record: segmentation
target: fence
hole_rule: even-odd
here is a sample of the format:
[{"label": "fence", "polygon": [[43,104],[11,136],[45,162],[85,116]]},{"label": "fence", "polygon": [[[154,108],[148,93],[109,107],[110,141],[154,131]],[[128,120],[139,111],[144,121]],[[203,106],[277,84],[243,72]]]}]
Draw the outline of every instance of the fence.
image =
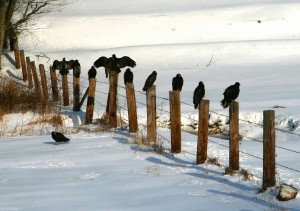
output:
[{"label": "fence", "polygon": [[[107,103],[110,107],[105,109],[108,113],[108,123],[111,128],[117,127],[117,109],[128,112],[128,123],[130,132],[138,132],[138,125],[137,118],[142,118],[147,120],[147,140],[152,143],[155,143],[158,137],[170,142],[171,146],[170,152],[175,153],[185,152],[189,154],[195,156],[196,164],[202,164],[206,162],[207,158],[207,147],[209,142],[229,149],[229,168],[236,171],[241,169],[239,162],[239,155],[244,154],[263,161],[263,176],[253,175],[262,180],[262,188],[263,190],[276,185],[275,173],[278,167],[300,174],[300,170],[280,164],[275,161],[276,153],[276,148],[297,154],[300,154],[297,150],[287,148],[276,145],[275,136],[276,131],[298,136],[298,134],[275,127],[275,112],[272,110],[263,111],[263,124],[260,124],[245,120],[239,118],[239,105],[237,101],[230,104],[229,115],[220,114],[209,109],[209,100],[202,100],[199,107],[198,132],[197,152],[190,152],[182,150],[181,143],[181,131],[188,132],[181,127],[181,118],[186,118],[195,121],[197,121],[181,114],[180,107],[181,104],[193,107],[191,104],[180,101],[180,91],[175,91],[169,92],[169,99],[162,97],[156,95],[156,87],[154,86],[148,89],[146,93],[139,91],[135,91],[132,83],[125,86],[118,85],[118,73],[110,74],[109,82],[98,81],[94,78],[89,79],[81,76],[82,79],[89,80],[89,87],[87,87],[85,94],[79,104],[80,79],[69,82],[67,75],[63,76],[61,80],[57,78],[55,70],[50,67],[50,77],[45,74],[44,65],[39,65],[42,87],[42,91],[34,62],[30,62],[30,58],[26,56],[26,62],[22,61],[25,57],[22,51],[21,58],[22,72],[24,81],[28,80],[28,88],[32,89],[34,83],[34,89],[37,95],[40,96],[46,107],[49,98],[47,81],[51,78],[52,101],[56,102],[61,98],[58,94],[58,82],[62,83],[63,97],[64,106],[69,106],[69,85],[73,86],[73,102],[73,110],[77,112],[82,105],[86,96],[88,96],[86,111],[86,117],[85,124],[92,124],[94,109],[94,105],[97,104],[104,108],[104,104],[96,100],[95,94],[98,94],[107,96]],[[249,140],[263,144],[263,158],[240,150],[239,131],[239,122],[244,122],[259,127],[263,128],[263,140],[243,136]],[[209,113],[213,113],[220,116],[224,116],[229,119],[229,146],[217,142],[208,138],[208,127]],[[171,122],[171,140],[169,140],[157,132],[157,110],[169,114]],[[157,107],[156,99],[167,101],[170,106],[170,111],[161,108]],[[137,104],[145,107],[147,111],[147,116],[142,116],[137,114]],[[109,86],[109,92],[96,91],[97,84],[105,84]],[[146,98],[146,103],[136,101],[135,94],[143,94]],[[118,96],[127,100],[127,108],[118,105]],[[123,89],[127,96],[118,93],[118,88]]]}]

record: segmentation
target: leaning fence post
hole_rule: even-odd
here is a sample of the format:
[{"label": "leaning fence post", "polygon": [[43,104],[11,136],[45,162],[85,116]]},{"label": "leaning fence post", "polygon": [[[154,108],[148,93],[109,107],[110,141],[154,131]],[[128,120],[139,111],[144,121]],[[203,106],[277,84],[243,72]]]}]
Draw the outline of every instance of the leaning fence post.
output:
[{"label": "leaning fence post", "polygon": [[263,111],[263,190],[265,190],[269,187],[275,186],[276,185],[275,172],[275,111],[273,110],[267,110]]},{"label": "leaning fence post", "polygon": [[235,101],[231,102],[233,103],[230,103],[229,111],[230,125],[229,124],[230,130],[230,135],[229,146],[230,150],[229,155],[229,168],[232,170],[239,170],[239,103]]},{"label": "leaning fence post", "polygon": [[62,79],[62,83],[63,99],[63,106],[69,106],[69,94],[68,83],[68,79],[67,74],[61,74]]},{"label": "leaning fence post", "polygon": [[207,158],[207,154],[208,136],[208,131],[209,111],[209,100],[201,100],[199,104],[199,113],[198,134],[197,153],[196,164],[202,164],[206,162]]},{"label": "leaning fence post", "polygon": [[32,73],[30,61],[30,57],[26,57],[26,63],[28,75],[28,88],[31,89],[33,88],[33,86]]},{"label": "leaning fence post", "polygon": [[129,129],[129,132],[133,133],[138,131],[137,113],[136,106],[136,100],[135,96],[134,85],[130,83],[127,83],[126,86],[127,105],[128,111]]},{"label": "leaning fence post", "polygon": [[44,105],[46,106],[48,103],[49,96],[48,91],[47,83],[46,78],[44,65],[42,64],[40,64],[39,67],[41,80],[43,93],[43,97]]},{"label": "leaning fence post", "polygon": [[16,69],[17,69],[21,68],[20,57],[20,52],[19,48],[18,41],[16,38],[13,43],[14,54],[15,56],[15,61]]},{"label": "leaning fence post", "polygon": [[20,55],[21,63],[22,71],[23,81],[27,81],[27,75],[26,64],[24,50],[20,50]]},{"label": "leaning fence post", "polygon": [[109,76],[109,83],[110,81],[109,90],[109,113],[108,117],[109,127],[114,128],[118,127],[117,126],[117,93],[118,79],[119,73],[118,73],[115,71],[110,71]]},{"label": "leaning fence post", "polygon": [[89,88],[87,89],[88,91],[88,97],[87,102],[86,115],[85,124],[90,124],[92,123],[94,107],[95,96],[96,84],[96,79],[94,78],[90,78],[89,81]]},{"label": "leaning fence post", "polygon": [[180,153],[181,151],[181,122],[180,103],[180,91],[171,91],[169,92],[170,106],[170,112],[171,132],[171,153]]},{"label": "leaning fence post", "polygon": [[157,137],[156,118],[156,87],[157,86],[153,85],[151,87],[147,89],[146,93],[147,103],[147,139],[150,144],[153,142],[154,143],[156,143]]},{"label": "leaning fence post", "polygon": [[52,68],[54,67],[50,66],[50,77],[51,81],[52,95],[53,95],[52,97],[52,101],[54,102],[58,102],[59,100],[59,94],[57,81],[56,70]]},{"label": "leaning fence post", "polygon": [[76,76],[78,75],[73,74],[73,111],[80,111],[79,102],[80,104],[80,75]]},{"label": "leaning fence post", "polygon": [[40,86],[40,85],[36,69],[35,63],[33,60],[31,63],[30,61],[31,67],[31,69],[33,77],[35,89],[36,94],[40,100],[42,97]]}]

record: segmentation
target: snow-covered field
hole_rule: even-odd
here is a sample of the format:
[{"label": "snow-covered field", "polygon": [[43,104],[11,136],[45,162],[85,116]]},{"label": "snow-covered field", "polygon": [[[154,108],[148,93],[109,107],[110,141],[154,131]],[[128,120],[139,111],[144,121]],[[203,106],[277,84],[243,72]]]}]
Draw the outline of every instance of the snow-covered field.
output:
[{"label": "snow-covered field", "polygon": [[[246,169],[256,176],[252,181],[243,181],[241,175],[223,176],[224,169],[210,164],[195,166],[196,142],[198,137],[183,132],[182,140],[183,152],[178,155],[165,154],[159,155],[131,144],[132,140],[126,130],[119,129],[108,132],[89,133],[80,129],[78,134],[68,134],[71,139],[70,144],[54,145],[49,133],[53,128],[46,126],[32,129],[31,136],[23,136],[27,125],[33,118],[33,114],[12,114],[4,117],[1,123],[0,172],[0,210],[300,210],[299,197],[289,202],[280,202],[275,199],[278,190],[273,189],[263,194],[256,193],[261,187],[262,165],[262,144],[251,139],[262,140],[262,132],[262,114],[263,110],[275,109],[276,115],[276,143],[277,180],[278,185],[283,182],[300,188],[299,140],[300,124],[300,91],[299,80],[300,30],[298,26],[300,19],[300,2],[295,0],[258,1],[214,0],[189,1],[165,0],[157,2],[142,0],[122,1],[118,0],[86,1],[74,1],[59,13],[50,14],[40,20],[34,35],[23,37],[20,44],[30,58],[49,67],[55,59],[78,59],[82,68],[81,86],[84,91],[88,84],[87,73],[95,60],[101,56],[110,56],[114,53],[119,57],[128,55],[138,63],[133,69],[135,90],[140,91],[147,76],[155,69],[158,73],[156,85],[159,122],[167,121],[169,106],[168,98],[172,78],[179,72],[185,80],[181,96],[182,124],[193,124],[198,117],[197,111],[191,106],[193,92],[199,81],[203,81],[206,88],[206,99],[210,99],[211,123],[219,119],[225,124],[229,112],[219,105],[224,89],[238,80],[241,84],[241,91],[238,99],[240,107],[240,133],[245,137],[240,145],[241,168]],[[105,110],[107,86],[104,70],[99,67],[97,76],[96,111],[93,117],[98,118]],[[220,164],[228,166],[228,147],[228,141],[210,137],[208,156],[219,159]],[[79,127],[84,119],[85,107],[82,111],[74,114],[67,109],[63,110],[66,128]],[[22,73],[13,69],[11,64],[5,60],[2,76],[10,72],[20,77]],[[139,123],[145,123],[146,107],[138,103]],[[170,133],[168,129],[159,128],[159,134],[170,140]],[[138,102],[145,103],[145,95],[137,91],[136,98]],[[119,106],[127,108],[123,97],[119,96]],[[51,59],[43,58],[39,59],[34,55],[46,54]],[[166,151],[170,148],[169,142],[164,140]],[[120,95],[125,95],[124,89],[120,86],[119,91]],[[121,115],[126,118],[126,111],[121,110]],[[119,82],[123,86],[122,71]],[[12,133],[22,137],[9,137]],[[48,134],[41,137],[37,134]]]}]

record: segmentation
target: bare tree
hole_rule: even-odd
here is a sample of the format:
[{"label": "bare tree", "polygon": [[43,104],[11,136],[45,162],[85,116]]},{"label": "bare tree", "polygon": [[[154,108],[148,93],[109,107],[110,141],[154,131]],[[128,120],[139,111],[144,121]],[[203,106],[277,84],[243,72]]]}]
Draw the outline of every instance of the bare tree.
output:
[{"label": "bare tree", "polygon": [[[19,35],[26,31],[31,31],[34,21],[46,14],[53,12],[59,11],[67,4],[67,0],[0,0],[0,52],[2,53],[4,49],[7,50],[8,46],[8,41],[9,41],[11,49],[17,40]],[[1,57],[0,59],[0,69],[1,67]]]}]

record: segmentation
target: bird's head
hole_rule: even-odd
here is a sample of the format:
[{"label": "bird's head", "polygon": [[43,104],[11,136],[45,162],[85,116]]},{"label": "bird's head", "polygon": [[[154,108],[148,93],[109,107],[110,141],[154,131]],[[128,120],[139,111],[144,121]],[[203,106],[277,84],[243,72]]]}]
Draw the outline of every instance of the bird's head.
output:
[{"label": "bird's head", "polygon": [[176,77],[181,77],[181,74],[177,74]]},{"label": "bird's head", "polygon": [[236,86],[240,86],[240,83],[238,82],[235,83]]},{"label": "bird's head", "polygon": [[116,57],[115,53],[114,55],[113,53],[112,58],[115,59]]},{"label": "bird's head", "polygon": [[201,80],[199,83],[199,86],[203,86],[204,88],[204,84]]},{"label": "bird's head", "polygon": [[153,71],[152,74],[157,75],[157,72],[155,71]]}]

